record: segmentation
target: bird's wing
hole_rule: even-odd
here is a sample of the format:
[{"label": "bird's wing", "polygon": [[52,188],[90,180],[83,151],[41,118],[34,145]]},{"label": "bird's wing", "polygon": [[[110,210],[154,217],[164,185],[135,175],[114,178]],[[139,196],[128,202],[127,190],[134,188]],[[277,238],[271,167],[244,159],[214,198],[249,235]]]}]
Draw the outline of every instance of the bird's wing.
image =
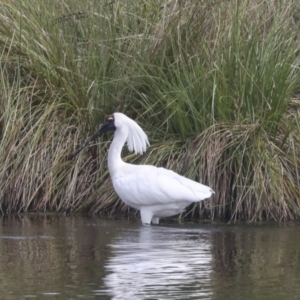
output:
[{"label": "bird's wing", "polygon": [[113,179],[113,184],[117,193],[123,201],[132,206],[137,205],[150,205],[163,204],[181,201],[196,202],[209,198],[213,192],[210,188],[206,186],[179,175],[172,171],[163,168],[159,168],[152,166],[144,165],[140,166],[130,165],[125,172]]}]

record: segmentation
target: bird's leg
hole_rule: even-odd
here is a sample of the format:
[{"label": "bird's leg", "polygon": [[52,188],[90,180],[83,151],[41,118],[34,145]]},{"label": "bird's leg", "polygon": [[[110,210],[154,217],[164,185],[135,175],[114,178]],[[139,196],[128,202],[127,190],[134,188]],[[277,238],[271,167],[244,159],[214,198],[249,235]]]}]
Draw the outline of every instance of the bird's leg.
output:
[{"label": "bird's leg", "polygon": [[153,213],[146,207],[144,207],[140,209],[141,218],[143,226],[144,225],[151,225],[151,221],[153,216]]},{"label": "bird's leg", "polygon": [[152,219],[152,224],[159,224],[159,217],[154,216]]}]

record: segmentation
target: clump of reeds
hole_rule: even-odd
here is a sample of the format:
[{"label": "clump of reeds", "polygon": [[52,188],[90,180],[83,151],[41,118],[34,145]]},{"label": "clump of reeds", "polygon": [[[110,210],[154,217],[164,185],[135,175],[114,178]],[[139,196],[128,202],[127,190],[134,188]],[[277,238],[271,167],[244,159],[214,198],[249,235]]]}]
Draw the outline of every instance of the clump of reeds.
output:
[{"label": "clump of reeds", "polygon": [[73,160],[67,158],[99,125],[105,114],[118,110],[136,119],[148,133],[152,145],[146,155],[139,157],[125,153],[125,160],[135,163],[147,163],[166,167],[211,186],[217,192],[213,198],[193,207],[187,212],[188,216],[216,219],[269,220],[296,219],[300,214],[300,196],[298,169],[300,153],[299,118],[299,57],[299,19],[300,5],[297,0],[267,1],[262,0],[220,1],[144,1],[137,3],[133,1],[65,1],[54,4],[50,1],[1,1],[0,9],[0,43],[2,47],[0,71],[1,114],[0,183],[0,205],[3,212],[44,211],[113,211],[127,209],[114,194],[106,167],[107,141],[90,147]]}]

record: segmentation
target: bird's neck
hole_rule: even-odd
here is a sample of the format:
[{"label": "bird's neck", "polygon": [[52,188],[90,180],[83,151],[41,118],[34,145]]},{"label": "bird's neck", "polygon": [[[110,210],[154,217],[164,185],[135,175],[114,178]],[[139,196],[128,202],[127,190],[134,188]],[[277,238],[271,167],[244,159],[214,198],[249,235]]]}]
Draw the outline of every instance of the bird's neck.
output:
[{"label": "bird's neck", "polygon": [[117,171],[121,169],[121,167],[124,163],[121,157],[121,152],[124,145],[126,141],[127,137],[126,133],[123,132],[119,130],[115,130],[114,137],[109,149],[108,154],[108,166],[111,176],[113,176]]}]

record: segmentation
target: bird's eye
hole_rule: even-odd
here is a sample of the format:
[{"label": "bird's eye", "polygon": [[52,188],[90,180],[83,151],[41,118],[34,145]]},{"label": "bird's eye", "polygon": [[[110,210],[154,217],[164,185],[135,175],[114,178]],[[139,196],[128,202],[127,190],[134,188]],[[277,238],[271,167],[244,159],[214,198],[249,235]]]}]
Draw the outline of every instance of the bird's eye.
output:
[{"label": "bird's eye", "polygon": [[113,116],[109,116],[107,119],[108,122],[113,122],[114,120]]}]

